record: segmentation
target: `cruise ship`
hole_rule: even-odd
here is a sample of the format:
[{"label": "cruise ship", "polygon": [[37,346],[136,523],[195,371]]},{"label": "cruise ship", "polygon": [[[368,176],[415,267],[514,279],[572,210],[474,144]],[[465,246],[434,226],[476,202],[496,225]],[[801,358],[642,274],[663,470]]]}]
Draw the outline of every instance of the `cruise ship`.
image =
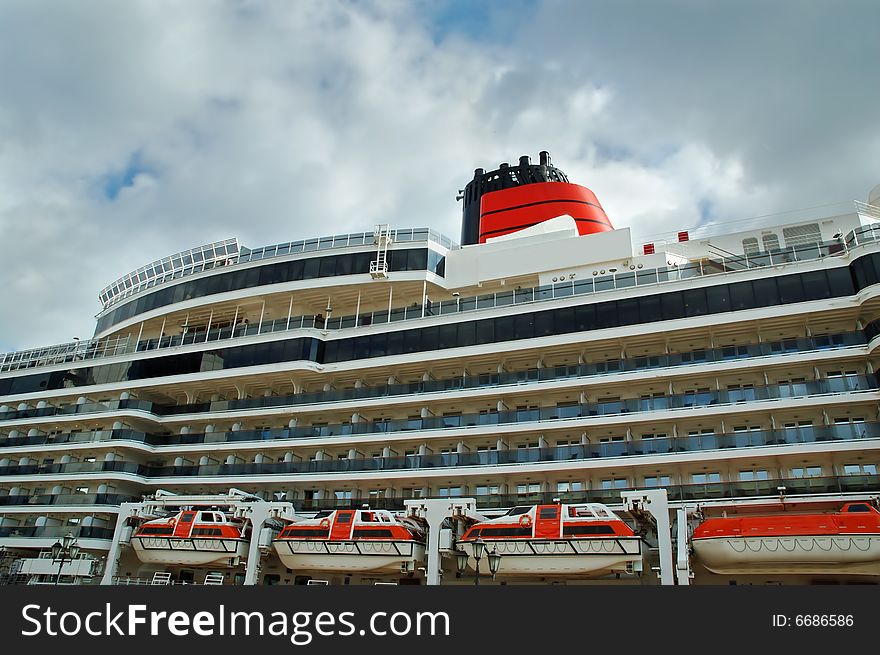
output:
[{"label": "cruise ship", "polygon": [[458,197],[463,209],[460,245],[430,229],[380,225],[366,231],[249,248],[233,239],[192,248],[140,267],[102,289],[94,338],[0,355],[0,581],[9,584],[223,584],[228,585],[473,584],[875,584],[880,582],[880,395],[875,371],[880,328],[880,186],[863,203],[689,229],[636,241],[628,228],[616,229],[592,191],[569,180],[543,151],[535,164],[528,156],[490,171],[478,168]]}]

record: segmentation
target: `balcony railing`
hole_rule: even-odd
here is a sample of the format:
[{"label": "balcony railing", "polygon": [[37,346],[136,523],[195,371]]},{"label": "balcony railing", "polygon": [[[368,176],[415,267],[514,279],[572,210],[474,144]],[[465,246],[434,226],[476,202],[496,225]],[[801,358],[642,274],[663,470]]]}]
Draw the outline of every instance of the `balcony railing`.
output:
[{"label": "balcony railing", "polygon": [[[754,482],[732,482],[703,484],[665,485],[670,501],[682,502],[763,497],[779,497],[779,487],[785,487],[785,493],[789,496],[821,494],[847,494],[856,493],[875,494],[880,492],[880,483],[875,475],[848,475],[842,476],[773,479]],[[478,509],[497,509],[536,504],[553,504],[557,498],[564,503],[596,502],[611,505],[621,504],[621,491],[650,488],[642,486],[562,492],[549,492],[525,494],[483,494],[461,493],[460,495],[475,499]],[[345,499],[306,499],[293,501],[298,511],[302,512],[337,509],[360,509],[365,503],[375,509],[402,510],[409,497],[383,496]]]},{"label": "balcony railing", "polygon": [[100,493],[96,494],[51,494],[17,495],[0,496],[0,507],[7,506],[44,506],[48,505],[63,506],[93,506],[97,505],[118,506],[124,502],[136,502],[141,500],[140,496],[134,496],[111,493]]},{"label": "balcony railing", "polygon": [[113,538],[114,528],[75,525],[77,526],[0,526],[0,538],[59,538],[71,534],[77,538],[83,539],[87,538],[109,540]]},{"label": "balcony railing", "polygon": [[636,456],[751,448],[757,447],[877,439],[880,435],[880,423],[871,422],[770,430],[638,439],[626,441],[585,444],[546,448],[526,448],[398,457],[370,457],[305,461],[168,466],[148,465],[122,461],[0,466],[0,476],[116,472],[133,474],[147,478],[207,476],[236,476],[368,472],[410,470],[417,471],[432,468],[457,468],[592,460],[598,458],[622,458]]},{"label": "balcony railing", "polygon": [[852,231],[843,239],[720,258],[705,258],[680,265],[649,269],[638,269],[530,288],[442,301],[435,301],[387,310],[325,319],[311,315],[265,321],[257,325],[231,327],[133,342],[126,337],[80,341],[0,355],[0,372],[94,359],[140,351],[168,348],[195,343],[223,341],[241,337],[309,328],[328,330],[343,329],[516,305],[529,304],[580,295],[587,295],[619,289],[646,287],[684,280],[749,270],[770,266],[778,267],[830,257],[846,255],[850,251],[876,242],[880,236],[880,226],[867,225]]},{"label": "balcony railing", "polygon": [[[866,344],[866,336],[859,331],[755,344],[731,346],[665,355],[647,356],[595,363],[499,373],[412,383],[303,393],[290,395],[219,401],[181,405],[162,405],[141,400],[131,399],[106,403],[86,403],[58,408],[50,407],[15,410],[0,414],[0,420],[47,417],[59,415],[117,411],[122,408],[148,412],[160,416],[278,407],[287,407],[325,403],[496,387],[590,377],[699,364],[706,364],[743,359],[850,347]],[[16,445],[28,443],[46,443],[38,441],[30,442],[20,441]]]},{"label": "balcony railing", "polygon": [[[745,482],[725,482],[673,485],[663,485],[671,502],[699,502],[728,499],[743,499],[763,497],[778,498],[782,490],[787,497],[810,495],[839,494],[856,494],[875,495],[880,491],[880,479],[874,475],[844,475],[838,476],[782,478]],[[464,496],[475,498],[479,509],[507,508],[520,505],[551,504],[558,498],[564,503],[596,502],[611,505],[621,504],[621,491],[645,489],[645,485],[636,487],[516,494],[484,494],[460,493]],[[371,497],[343,499],[297,499],[292,501],[299,512],[339,509],[360,509],[365,503],[374,509],[404,510],[404,501],[412,497],[391,496]],[[37,528],[29,527],[3,526],[0,530],[0,537],[57,537],[81,530],[88,530],[87,534],[73,534],[80,537],[97,535],[91,538],[112,538],[111,528],[59,526]]]},{"label": "balcony railing", "polygon": [[[703,484],[665,485],[670,502],[696,502],[720,499],[741,499],[761,497],[778,497],[782,486],[787,496],[830,494],[877,494],[880,490],[880,481],[875,475],[846,475],[840,476],[797,478],[783,478],[750,482],[723,482]],[[536,504],[553,504],[557,498],[566,503],[598,502],[608,505],[617,505],[621,503],[621,492],[649,488],[644,486],[562,492],[550,492],[523,494],[481,494],[461,493],[460,495],[475,499],[478,509],[497,509]],[[385,496],[344,499],[306,499],[293,501],[298,511],[304,512],[337,509],[360,509],[365,503],[375,509],[402,510],[409,497]]]}]

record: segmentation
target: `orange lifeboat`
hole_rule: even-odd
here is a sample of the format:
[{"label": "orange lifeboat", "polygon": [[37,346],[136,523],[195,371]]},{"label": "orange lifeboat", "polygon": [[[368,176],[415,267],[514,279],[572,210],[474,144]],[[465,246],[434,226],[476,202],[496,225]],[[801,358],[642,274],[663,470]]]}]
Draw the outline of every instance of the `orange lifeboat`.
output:
[{"label": "orange lifeboat", "polygon": [[795,573],[810,574],[845,574],[880,575],[880,512],[867,502],[851,502],[843,505],[839,511],[822,513],[791,512],[750,516],[709,518],[701,523],[693,532],[692,543],[695,558],[711,571],[720,574]]},{"label": "orange lifeboat", "polygon": [[296,522],[285,527],[274,541],[274,547],[283,564],[292,570],[389,573],[414,571],[417,563],[425,560],[425,536],[423,527],[413,519],[397,517],[387,510],[354,509],[319,512],[314,518]]},{"label": "orange lifeboat", "polygon": [[239,565],[239,558],[247,555],[248,543],[242,524],[229,520],[223,512],[212,510],[184,510],[170,517],[148,521],[137,527],[131,539],[131,544],[139,559],[145,563],[197,566],[206,565],[231,567]]},{"label": "orange lifeboat", "polygon": [[[503,516],[478,523],[469,528],[458,542],[457,549],[472,554],[470,544],[480,538],[486,545],[486,553],[494,551],[502,557],[500,574],[507,576],[597,576],[612,572],[639,570],[642,561],[641,540],[625,522],[603,505],[596,503],[581,504],[560,504],[514,507]],[[469,564],[473,569],[475,562],[471,555]]]}]

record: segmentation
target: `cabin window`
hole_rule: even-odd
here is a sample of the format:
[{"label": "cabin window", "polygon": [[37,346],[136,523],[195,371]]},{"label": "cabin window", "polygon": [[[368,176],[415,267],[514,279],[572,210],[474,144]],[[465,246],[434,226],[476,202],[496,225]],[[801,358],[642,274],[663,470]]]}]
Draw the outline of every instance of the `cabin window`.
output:
[{"label": "cabin window", "polygon": [[644,485],[648,487],[663,487],[670,486],[671,482],[671,477],[668,475],[659,475],[655,476],[646,476],[644,479]]},{"label": "cabin window", "polygon": [[513,527],[485,527],[481,529],[480,537],[515,537],[522,536],[531,537],[531,528]]},{"label": "cabin window", "polygon": [[222,532],[220,528],[194,528],[192,532],[192,536],[221,536]]},{"label": "cabin window", "polygon": [[519,506],[513,508],[508,512],[507,516],[514,516],[528,513],[532,508],[528,506]]},{"label": "cabin window", "polygon": [[329,534],[329,530],[317,528],[288,528],[284,531],[283,536],[292,538],[295,537],[303,537],[326,538]]},{"label": "cabin window", "polygon": [[382,528],[371,528],[355,529],[353,535],[356,538],[389,538],[393,537],[392,529]]},{"label": "cabin window", "polygon": [[556,484],[556,489],[557,493],[579,492],[583,491],[584,487],[583,482],[579,481],[558,481]]},{"label": "cabin window", "polygon": [[352,519],[352,513],[348,512],[344,512],[339,514],[337,518],[337,523],[350,523]]},{"label": "cabin window", "polygon": [[698,473],[692,474],[692,482],[696,484],[715,483],[721,482],[721,477],[720,473],[716,472],[712,472],[708,473]]},{"label": "cabin window", "polygon": [[614,478],[610,479],[605,479],[601,480],[601,487],[603,490],[620,489],[624,489],[628,487],[628,482],[627,478]]},{"label": "cabin window", "polygon": [[168,527],[158,527],[146,526],[141,529],[140,532],[141,535],[169,535],[173,534],[172,528]]},{"label": "cabin window", "polygon": [[738,474],[740,481],[748,482],[752,481],[767,480],[770,478],[767,470],[741,470]]},{"label": "cabin window", "polygon": [[541,508],[539,514],[539,519],[554,519],[558,518],[558,507],[550,507],[548,508]]},{"label": "cabin window", "polygon": [[858,475],[862,474],[867,475],[877,475],[877,467],[873,464],[846,464],[843,468],[844,475]]},{"label": "cabin window", "polygon": [[455,486],[453,487],[442,487],[438,488],[438,496],[443,497],[458,497],[462,495],[462,486]]},{"label": "cabin window", "polygon": [[800,467],[792,468],[790,472],[792,478],[822,477],[822,468],[818,466],[809,466],[807,467]]},{"label": "cabin window", "polygon": [[563,528],[563,536],[578,536],[589,535],[614,534],[613,527],[608,525],[565,525]]},{"label": "cabin window", "polygon": [[206,522],[214,522],[215,518],[214,513],[210,512],[202,512],[201,515],[201,521]]},{"label": "cabin window", "polygon": [[847,513],[853,513],[870,512],[871,510],[868,505],[860,504],[855,505],[850,505],[847,509]]},{"label": "cabin window", "polygon": [[[803,420],[805,421],[789,422],[785,423],[784,426],[785,429],[793,429],[808,428],[813,426],[812,420]],[[802,378],[799,382],[803,382]]]},{"label": "cabin window", "polygon": [[182,523],[187,523],[192,522],[196,514],[192,513],[184,513],[181,518],[180,521]]}]

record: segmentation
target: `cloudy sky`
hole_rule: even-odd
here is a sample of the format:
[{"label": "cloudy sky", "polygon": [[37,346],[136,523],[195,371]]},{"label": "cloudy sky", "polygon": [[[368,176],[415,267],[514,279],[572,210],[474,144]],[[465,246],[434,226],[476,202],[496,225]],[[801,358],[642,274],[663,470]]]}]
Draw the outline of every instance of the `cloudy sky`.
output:
[{"label": "cloudy sky", "polygon": [[388,224],[433,227],[457,239],[461,213],[454,196],[479,165],[488,168],[546,148],[571,179],[594,189],[616,226],[630,226],[642,233],[865,198],[880,179],[879,5],[874,1],[660,1],[514,0],[481,3],[469,0],[216,2],[3,0],[0,14],[0,352],[91,336],[101,287],[144,263],[192,246],[234,236],[249,247]]}]

